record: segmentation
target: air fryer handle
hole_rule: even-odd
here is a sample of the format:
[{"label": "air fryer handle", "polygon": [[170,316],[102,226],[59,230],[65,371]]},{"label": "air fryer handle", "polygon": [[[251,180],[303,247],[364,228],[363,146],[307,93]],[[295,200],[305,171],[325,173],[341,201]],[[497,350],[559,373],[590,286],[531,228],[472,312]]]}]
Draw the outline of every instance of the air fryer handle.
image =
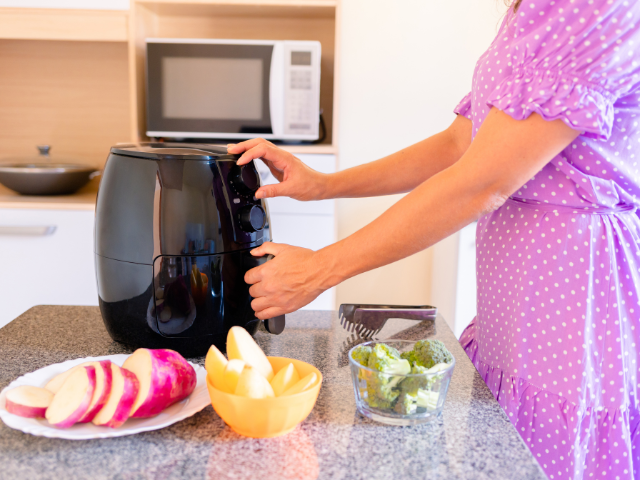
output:
[{"label": "air fryer handle", "polygon": [[[264,320],[264,326],[267,331],[272,334],[279,335],[284,331],[286,322],[285,315],[280,315],[278,316]],[[266,256],[266,262],[274,258],[274,254],[270,254]]]},{"label": "air fryer handle", "polygon": [[277,335],[281,334],[284,330],[286,321],[285,318],[285,314],[268,319],[264,320],[264,324],[265,328],[269,333]]}]

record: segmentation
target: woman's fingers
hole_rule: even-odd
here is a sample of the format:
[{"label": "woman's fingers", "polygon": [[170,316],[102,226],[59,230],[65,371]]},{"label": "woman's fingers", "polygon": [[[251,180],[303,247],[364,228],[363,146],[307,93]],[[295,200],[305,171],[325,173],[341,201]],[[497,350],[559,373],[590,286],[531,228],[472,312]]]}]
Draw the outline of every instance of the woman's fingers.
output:
[{"label": "woman's fingers", "polygon": [[256,191],[255,196],[258,199],[263,199],[276,197],[281,196],[288,196],[287,191],[287,183],[279,183],[277,184],[272,184],[261,187]]},{"label": "woman's fingers", "polygon": [[291,246],[290,245],[271,242],[266,242],[258,247],[250,251],[251,255],[258,257],[270,254],[278,256],[283,250]]},{"label": "woman's fingers", "polygon": [[289,312],[282,308],[276,307],[270,307],[260,311],[256,311],[256,317],[261,320],[265,320],[284,314]]},{"label": "woman's fingers", "polygon": [[272,143],[262,138],[255,138],[235,144],[228,144],[227,149],[228,153],[236,154],[240,154],[261,143],[273,145]]}]

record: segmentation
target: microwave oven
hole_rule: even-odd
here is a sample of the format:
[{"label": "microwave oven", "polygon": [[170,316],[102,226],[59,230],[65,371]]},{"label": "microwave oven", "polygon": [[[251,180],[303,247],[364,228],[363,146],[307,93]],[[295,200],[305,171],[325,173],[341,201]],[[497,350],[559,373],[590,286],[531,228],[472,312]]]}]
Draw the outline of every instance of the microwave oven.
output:
[{"label": "microwave oven", "polygon": [[292,41],[148,38],[146,42],[146,76],[147,136],[174,139],[245,139],[257,137],[286,141],[313,141],[319,139],[319,124],[320,70],[321,44],[316,41]]}]

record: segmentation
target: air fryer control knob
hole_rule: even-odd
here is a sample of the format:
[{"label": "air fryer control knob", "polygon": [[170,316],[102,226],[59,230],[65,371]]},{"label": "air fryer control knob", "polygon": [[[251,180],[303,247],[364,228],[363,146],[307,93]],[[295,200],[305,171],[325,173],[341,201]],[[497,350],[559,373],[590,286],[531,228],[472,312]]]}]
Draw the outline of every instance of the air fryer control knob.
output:
[{"label": "air fryer control knob", "polygon": [[264,228],[266,221],[266,214],[262,207],[255,205],[249,205],[242,208],[239,212],[239,218],[241,229],[246,232],[250,233],[262,230]]},{"label": "air fryer control knob", "polygon": [[240,195],[249,197],[253,197],[260,185],[258,175],[252,163],[242,166],[235,165],[231,170],[229,174],[229,180],[234,190]]}]

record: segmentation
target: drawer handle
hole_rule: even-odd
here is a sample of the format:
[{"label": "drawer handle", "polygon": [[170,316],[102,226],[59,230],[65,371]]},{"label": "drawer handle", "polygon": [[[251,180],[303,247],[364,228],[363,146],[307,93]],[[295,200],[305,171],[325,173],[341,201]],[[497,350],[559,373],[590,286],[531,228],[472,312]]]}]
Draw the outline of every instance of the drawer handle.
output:
[{"label": "drawer handle", "polygon": [[57,228],[56,226],[0,226],[0,235],[30,236],[49,236],[54,234]]}]

